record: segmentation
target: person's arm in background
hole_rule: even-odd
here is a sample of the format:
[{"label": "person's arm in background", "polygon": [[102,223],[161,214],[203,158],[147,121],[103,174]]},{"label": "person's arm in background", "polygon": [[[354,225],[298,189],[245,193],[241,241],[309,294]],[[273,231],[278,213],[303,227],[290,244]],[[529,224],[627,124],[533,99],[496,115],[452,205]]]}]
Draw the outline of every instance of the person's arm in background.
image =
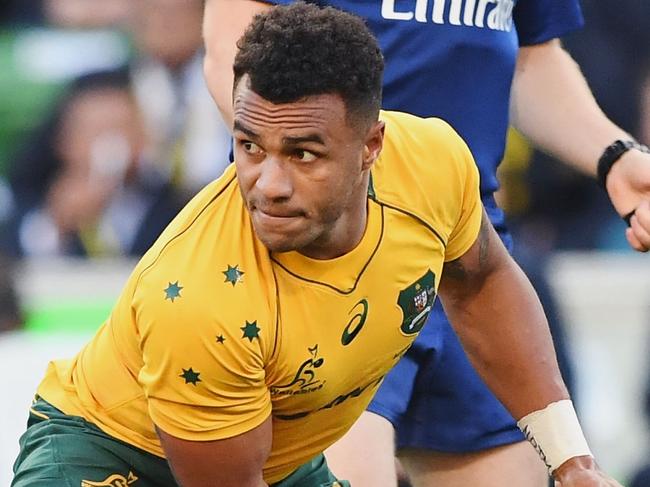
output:
[{"label": "person's arm in background", "polygon": [[[617,139],[628,140],[631,136],[610,121],[598,106],[578,66],[563,48],[558,39],[535,45],[521,47],[517,61],[511,94],[511,122],[536,146],[586,174],[595,176],[598,160],[605,149]],[[650,155],[631,148],[612,167],[606,181],[607,190],[613,204],[619,215],[624,216],[636,210],[626,234],[629,243],[635,250],[644,251],[650,250]]]},{"label": "person's arm in background", "polygon": [[[206,48],[206,54],[204,62],[204,72],[208,82],[208,86],[220,86],[219,91],[210,90],[212,95],[218,107],[227,126],[232,130],[233,116],[232,97],[233,71],[232,67],[237,50],[236,42],[243,34],[246,28],[256,14],[271,8],[272,5],[253,0],[206,0],[203,31]],[[209,80],[215,80],[212,84]]]},{"label": "person's arm in background", "polygon": [[[484,212],[478,237],[470,249],[460,257],[445,264],[439,289],[440,298],[454,328],[475,368],[514,417],[519,420],[561,401],[567,404],[568,395],[558,368],[544,312],[530,283],[504,247]],[[547,424],[561,431],[568,424],[576,434],[543,442],[545,431],[533,431],[533,436],[547,456],[547,461],[561,487],[620,487],[618,483],[601,472],[588,452],[588,448],[573,450],[566,438],[583,437],[576,418],[574,423],[564,423],[563,418],[553,414]]]}]

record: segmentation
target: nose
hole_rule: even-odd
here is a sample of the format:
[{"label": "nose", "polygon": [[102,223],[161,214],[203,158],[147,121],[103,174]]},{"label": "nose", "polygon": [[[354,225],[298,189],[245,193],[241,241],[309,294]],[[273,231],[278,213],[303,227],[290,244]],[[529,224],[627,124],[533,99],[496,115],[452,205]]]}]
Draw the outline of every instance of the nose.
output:
[{"label": "nose", "polygon": [[272,201],[285,200],[290,198],[293,192],[293,188],[290,171],[281,160],[273,157],[267,157],[261,164],[259,176],[255,185],[257,189],[265,199]]}]

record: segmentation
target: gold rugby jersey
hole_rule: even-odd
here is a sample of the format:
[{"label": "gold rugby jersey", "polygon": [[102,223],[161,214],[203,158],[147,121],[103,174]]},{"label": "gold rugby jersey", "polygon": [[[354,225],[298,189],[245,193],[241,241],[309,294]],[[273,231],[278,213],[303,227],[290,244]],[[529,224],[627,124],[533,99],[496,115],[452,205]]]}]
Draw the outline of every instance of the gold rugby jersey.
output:
[{"label": "gold rugby jersey", "polygon": [[110,435],[160,456],[164,455],[153,424],[175,437],[196,441],[221,439],[244,433],[273,415],[273,447],[263,472],[267,483],[277,482],[340,438],[363,412],[386,373],[406,351],[425,322],[434,300],[444,262],[458,258],[470,248],[478,234],[482,212],[477,168],[466,145],[445,122],[394,112],[381,112],[387,124],[383,152],[371,170],[367,228],[359,245],[346,255],[330,260],[314,260],[295,252],[271,254],[256,237],[238,186],[234,166],[230,166],[221,178],[205,188],[181,212],[137,265],[108,320],[73,360],[52,362],[37,393],[65,413],[85,417]]}]

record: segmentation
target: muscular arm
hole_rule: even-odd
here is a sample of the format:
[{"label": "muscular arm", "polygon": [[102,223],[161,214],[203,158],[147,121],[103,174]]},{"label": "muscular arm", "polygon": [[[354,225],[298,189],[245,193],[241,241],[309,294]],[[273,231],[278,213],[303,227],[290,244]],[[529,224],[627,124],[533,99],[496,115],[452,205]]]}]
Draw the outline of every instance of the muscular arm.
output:
[{"label": "muscular arm", "polygon": [[[604,149],[617,139],[630,139],[629,135],[608,119],[598,106],[578,66],[560,44],[558,39],[537,45],[522,47],[518,56],[513,82],[511,100],[511,122],[539,148],[588,175],[595,176],[597,162]],[[629,244],[638,251],[650,250],[650,155],[634,150],[626,152],[612,168],[607,179],[607,190],[613,205],[622,217],[636,209],[636,216],[626,234]]]},{"label": "muscular arm", "polygon": [[162,445],[175,477],[182,487],[202,487],[209,486],[232,487],[266,487],[262,474],[262,468],[271,450],[272,428],[270,416],[259,426],[248,432],[228,439],[213,441],[189,441],[177,438],[157,429]]},{"label": "muscular arm", "polygon": [[232,104],[233,73],[232,66],[237,51],[236,44],[255,14],[260,13],[272,7],[271,5],[255,0],[206,0],[204,16],[203,32],[206,48],[206,54],[204,62],[204,71],[209,89],[227,125],[232,128],[233,117]]},{"label": "muscular arm", "polygon": [[458,259],[445,264],[439,289],[443,305],[472,363],[491,389],[516,419],[520,418],[551,403],[568,397],[557,364],[545,316],[535,293],[528,280],[507,252],[484,212],[478,239],[468,251]]}]

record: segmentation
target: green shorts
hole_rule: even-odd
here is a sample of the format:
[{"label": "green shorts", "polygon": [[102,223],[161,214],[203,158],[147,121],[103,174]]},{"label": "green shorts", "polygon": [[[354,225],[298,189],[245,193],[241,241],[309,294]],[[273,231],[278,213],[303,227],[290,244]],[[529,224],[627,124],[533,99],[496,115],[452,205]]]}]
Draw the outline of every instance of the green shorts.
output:
[{"label": "green shorts", "polygon": [[[80,417],[66,415],[42,399],[37,398],[30,410],[27,430],[20,439],[20,453],[14,465],[14,477],[11,487],[178,487],[166,460],[107,435],[97,427]],[[349,487],[349,482],[337,481],[327,466],[323,455],[319,455],[302,466],[286,478],[271,487]]]}]

